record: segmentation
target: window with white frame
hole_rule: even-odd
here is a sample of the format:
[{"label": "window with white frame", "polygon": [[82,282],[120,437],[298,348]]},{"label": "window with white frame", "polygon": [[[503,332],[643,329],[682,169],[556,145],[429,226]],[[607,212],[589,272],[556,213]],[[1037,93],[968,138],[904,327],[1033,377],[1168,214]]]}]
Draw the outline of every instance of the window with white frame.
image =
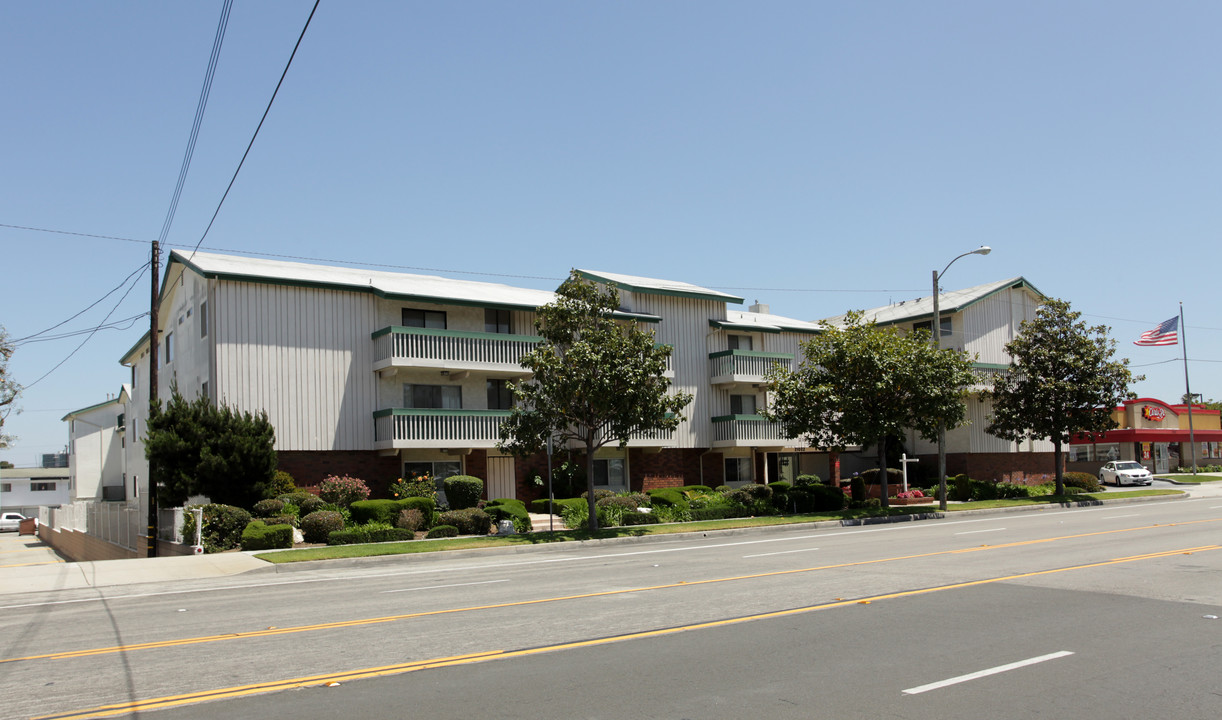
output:
[{"label": "window with white frame", "polygon": [[725,470],[725,477],[724,481],[727,483],[749,482],[753,481],[752,465],[751,458],[725,458],[724,464]]},{"label": "window with white frame", "polygon": [[625,470],[625,460],[621,458],[596,458],[594,462],[594,485],[612,488],[623,488],[627,486]]}]

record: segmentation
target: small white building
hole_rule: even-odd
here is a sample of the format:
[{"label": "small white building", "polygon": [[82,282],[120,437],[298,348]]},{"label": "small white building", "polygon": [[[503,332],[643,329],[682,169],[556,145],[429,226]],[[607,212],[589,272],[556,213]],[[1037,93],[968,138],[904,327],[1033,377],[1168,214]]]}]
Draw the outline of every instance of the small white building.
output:
[{"label": "small white building", "polygon": [[0,470],[0,510],[18,512],[27,516],[38,516],[41,508],[56,507],[70,502],[71,485],[68,468],[9,468]]},{"label": "small white building", "polygon": [[125,499],[125,460],[123,449],[125,434],[126,400],[130,393],[125,385],[122,392],[114,398],[69,413],[61,419],[69,423],[69,469],[72,489],[71,500],[98,500],[121,501]]}]

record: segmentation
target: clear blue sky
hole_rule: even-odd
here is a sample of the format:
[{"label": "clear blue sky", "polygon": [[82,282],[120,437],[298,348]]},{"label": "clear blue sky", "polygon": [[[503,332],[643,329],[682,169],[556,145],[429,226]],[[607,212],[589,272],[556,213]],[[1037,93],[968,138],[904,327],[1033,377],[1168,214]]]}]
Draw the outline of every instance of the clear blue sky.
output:
[{"label": "clear blue sky", "polygon": [[[1137,348],[1130,341],[1185,306],[1192,390],[1222,397],[1222,321],[1217,315],[1222,181],[1222,4],[1205,2],[869,2],[345,2],[323,1],[248,160],[203,248],[378,265],[551,289],[574,267],[683,280],[769,303],[776,314],[811,320],[928,294],[931,274],[960,253],[988,243],[992,255],[960,259],[943,280],[949,290],[1022,274],[1046,294],[1068,300],[1090,324],[1109,324],[1120,349],[1148,379],[1132,388],[1141,395],[1176,401],[1184,391],[1181,348]],[[127,238],[132,242],[0,227],[4,263],[0,322],[14,339],[37,333],[88,307],[146,262],[174,190],[221,9],[216,2],[6,2],[0,5],[0,139],[0,224]],[[263,111],[313,3],[236,0],[187,182],[168,242],[188,249],[198,243]],[[30,387],[3,429],[21,439],[0,457],[25,466],[67,444],[66,412],[106,400],[129,378],[117,360],[148,327],[143,318],[129,328],[102,330],[54,373]],[[19,346],[9,369],[28,385],[73,352],[82,337]],[[148,275],[116,309],[118,292],[60,330],[76,330],[147,311]]]}]

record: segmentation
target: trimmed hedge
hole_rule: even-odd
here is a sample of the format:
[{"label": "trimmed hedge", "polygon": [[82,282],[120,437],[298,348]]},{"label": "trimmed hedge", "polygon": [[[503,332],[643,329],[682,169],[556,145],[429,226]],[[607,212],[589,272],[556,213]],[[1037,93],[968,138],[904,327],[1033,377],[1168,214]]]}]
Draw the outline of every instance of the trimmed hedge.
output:
[{"label": "trimmed hedge", "polygon": [[845,494],[840,488],[822,484],[814,484],[794,487],[787,492],[793,511],[800,513],[823,512],[836,512],[844,509],[847,503],[847,498]]},{"label": "trimmed hedge", "polygon": [[305,541],[311,543],[326,543],[330,533],[344,528],[344,522],[342,514],[336,511],[320,510],[309,514],[301,519],[300,526]]},{"label": "trimmed hedge", "polygon": [[452,510],[461,510],[476,507],[482,495],[484,485],[483,480],[472,476],[461,475],[449,476],[442,481],[447,501]]},{"label": "trimmed hedge", "polygon": [[457,537],[460,534],[458,528],[450,525],[437,525],[430,530],[426,535],[426,539]]},{"label": "trimmed hedge", "polygon": [[359,544],[414,540],[415,532],[407,529],[381,526],[374,527],[358,527],[330,532],[327,538],[327,545],[333,545]]},{"label": "trimmed hedge", "polygon": [[650,490],[651,505],[660,506],[676,507],[682,509],[686,509],[690,506],[687,499],[679,489],[669,488]]},{"label": "trimmed hedge", "polygon": [[412,497],[395,500],[384,499],[355,501],[349,508],[353,524],[362,525],[371,522],[379,522],[394,525],[402,511],[408,509],[417,509],[426,520],[431,519],[436,509],[436,502],[431,498]]},{"label": "trimmed hedge", "polygon": [[692,521],[706,520],[714,520],[738,517],[742,516],[742,509],[737,507],[717,507],[695,508],[690,510]]},{"label": "trimmed hedge", "polygon": [[460,534],[473,535],[489,535],[491,524],[491,519],[487,513],[477,508],[467,508],[459,510],[452,510],[441,513],[437,524],[444,525],[450,525],[459,529]]},{"label": "trimmed hedge", "polygon": [[514,499],[496,499],[488,503],[483,509],[494,524],[503,519],[508,519],[512,521],[516,532],[531,532],[533,528],[525,505],[522,501]]},{"label": "trimmed hedge", "polygon": [[[239,507],[220,504],[209,504],[203,506],[201,538],[205,553],[216,553],[240,547],[242,533],[252,518],[249,512]],[[183,534],[187,542],[193,542],[195,531],[195,519],[193,513],[187,513],[184,519]]]},{"label": "trimmed hedge", "polygon": [[1086,492],[1100,492],[1104,489],[1096,476],[1090,473],[1084,472],[1065,472],[1063,475],[1063,483],[1067,488],[1071,487],[1080,489]]},{"label": "trimmed hedge", "polygon": [[291,525],[285,524],[267,525],[261,520],[255,520],[250,522],[242,532],[240,541],[242,550],[262,550],[284,548],[291,548],[293,544],[293,529]]},{"label": "trimmed hedge", "polygon": [[690,492],[709,493],[713,492],[713,487],[702,485],[691,485],[687,486],[683,486],[678,488],[673,488],[683,493]]},{"label": "trimmed hedge", "polygon": [[254,515],[261,518],[279,516],[285,508],[285,501],[278,499],[263,499],[254,504],[252,510]]},{"label": "trimmed hedge", "polygon": [[643,513],[637,512],[635,513],[625,513],[621,520],[621,526],[632,526],[639,525],[656,524],[660,523],[659,517],[651,513]]}]

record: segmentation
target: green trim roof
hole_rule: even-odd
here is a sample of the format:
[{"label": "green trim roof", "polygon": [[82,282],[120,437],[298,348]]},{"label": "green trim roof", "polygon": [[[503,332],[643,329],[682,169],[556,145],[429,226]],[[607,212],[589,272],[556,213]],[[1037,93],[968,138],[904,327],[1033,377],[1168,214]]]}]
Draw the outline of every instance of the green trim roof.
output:
[{"label": "green trim roof", "polygon": [[[939,313],[944,316],[962,311],[1000,292],[1013,288],[1026,288],[1042,300],[1048,297],[1023,277],[1019,276],[1003,280],[954,291],[942,292],[939,296]],[[933,296],[925,296],[909,301],[904,301],[863,311],[864,319],[884,325],[931,320],[933,315]],[[842,325],[844,321],[844,314],[825,320],[834,325]]]},{"label": "green trim roof", "polygon": [[641,293],[675,297],[712,300],[720,302],[739,304],[745,302],[742,298],[684,282],[658,279],[613,273],[576,269],[575,273],[586,279],[611,285],[623,290]]}]

